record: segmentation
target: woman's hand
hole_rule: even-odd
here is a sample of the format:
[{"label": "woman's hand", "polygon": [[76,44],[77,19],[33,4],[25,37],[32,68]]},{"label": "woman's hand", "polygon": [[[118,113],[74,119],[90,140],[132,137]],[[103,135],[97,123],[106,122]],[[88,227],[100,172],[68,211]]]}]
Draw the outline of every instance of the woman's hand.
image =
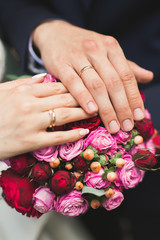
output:
[{"label": "woman's hand", "polygon": [[[107,128],[109,132],[114,133],[118,131],[120,127],[125,131],[128,131],[132,129],[134,124],[132,120],[140,120],[144,118],[144,107],[138,88],[136,79],[140,82],[146,82],[151,81],[153,77],[153,73],[142,68],[131,62],[126,59],[120,46],[116,39],[110,36],[106,36],[95,32],[86,30],[72,25],[66,22],[58,20],[53,20],[55,21],[46,22],[38,26],[33,33],[33,41],[40,51],[42,59],[47,70],[62,82],[77,101],[87,113],[92,114],[98,111],[106,128]],[[86,66],[92,66],[95,68],[89,68],[82,72],[81,76],[79,76],[80,71]]]},{"label": "woman's hand", "polygon": [[78,140],[88,133],[89,130],[79,129],[68,131],[63,131],[47,132],[46,130],[50,123],[50,116],[48,110],[54,109],[56,117],[56,125],[58,126],[66,123],[88,118],[96,114],[91,115],[87,114],[82,108],[78,107],[77,101],[68,93],[66,88],[60,83],[39,83],[43,81],[43,77],[40,78],[26,79],[9,82],[0,84],[0,115],[1,119],[0,124],[0,159],[8,158],[8,157],[31,151],[48,146],[66,143]]}]

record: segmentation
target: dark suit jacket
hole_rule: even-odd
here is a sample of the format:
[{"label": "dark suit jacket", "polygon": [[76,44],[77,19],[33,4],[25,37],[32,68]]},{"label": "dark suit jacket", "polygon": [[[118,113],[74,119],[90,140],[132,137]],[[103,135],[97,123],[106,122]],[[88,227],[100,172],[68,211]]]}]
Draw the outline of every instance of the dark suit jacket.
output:
[{"label": "dark suit jacket", "polygon": [[17,50],[23,63],[24,63],[28,39],[33,29],[39,24],[45,20],[59,18],[64,19],[76,25],[99,32],[104,34],[111,35],[117,38],[122,47],[127,58],[153,71],[156,79],[160,74],[160,69],[159,65],[160,61],[160,8],[157,0],[120,0],[91,0],[91,4],[88,10],[86,10],[84,4],[87,0],[0,0],[0,7],[1,11],[0,16],[0,25],[6,38]]}]

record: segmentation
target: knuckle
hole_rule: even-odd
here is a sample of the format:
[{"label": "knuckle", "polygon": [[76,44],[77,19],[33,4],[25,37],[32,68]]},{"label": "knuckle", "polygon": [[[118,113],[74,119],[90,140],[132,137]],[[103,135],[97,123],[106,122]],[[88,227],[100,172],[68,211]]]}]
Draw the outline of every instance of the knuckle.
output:
[{"label": "knuckle", "polygon": [[55,135],[56,139],[56,144],[59,144],[63,142],[64,138],[64,134],[61,132],[57,132],[55,133],[56,137]]},{"label": "knuckle", "polygon": [[21,103],[20,103],[19,107],[21,112],[26,113],[28,113],[32,111],[33,107],[33,103],[29,102],[31,101],[26,101]]},{"label": "knuckle", "polygon": [[67,123],[70,118],[70,113],[69,109],[66,109],[64,107],[60,114],[61,118],[60,122],[65,123]]},{"label": "knuckle", "polygon": [[123,105],[124,106],[120,106],[117,110],[117,115],[120,117],[118,118],[124,119],[128,118],[132,118],[132,115],[131,110],[129,106]]},{"label": "knuckle", "polygon": [[31,89],[29,85],[21,85],[16,87],[16,92],[21,94],[22,93],[23,93]]},{"label": "knuckle", "polygon": [[69,86],[75,84],[77,81],[77,77],[73,75],[68,75],[67,77],[66,75],[66,79],[65,82],[68,87]]},{"label": "knuckle", "polygon": [[95,78],[97,79],[93,79],[91,85],[91,87],[94,91],[101,90],[104,88],[104,85],[102,81],[100,80],[102,79]]},{"label": "knuckle", "polygon": [[122,74],[120,74],[123,81],[126,82],[131,82],[133,78],[133,75],[130,71],[126,70],[124,71],[120,73]]},{"label": "knuckle", "polygon": [[72,49],[70,53],[71,56],[75,59],[76,58],[80,58],[82,55],[82,51],[80,49],[76,48],[72,48]]},{"label": "knuckle", "polygon": [[105,107],[102,107],[101,112],[102,115],[106,117],[106,116],[110,116],[108,117],[111,118],[114,116],[114,112],[112,108],[108,107],[109,108]]},{"label": "knuckle", "polygon": [[85,39],[83,43],[84,49],[87,51],[96,51],[98,48],[98,46],[96,42],[94,41],[96,40]]},{"label": "knuckle", "polygon": [[104,42],[105,44],[110,46],[110,47],[119,45],[118,42],[114,37],[110,36],[104,36]]}]

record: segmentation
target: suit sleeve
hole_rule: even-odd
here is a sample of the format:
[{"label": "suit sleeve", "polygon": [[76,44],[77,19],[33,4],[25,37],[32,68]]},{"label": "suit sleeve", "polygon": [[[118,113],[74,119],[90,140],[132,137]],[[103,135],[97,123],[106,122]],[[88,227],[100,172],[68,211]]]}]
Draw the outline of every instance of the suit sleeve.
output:
[{"label": "suit sleeve", "polygon": [[16,49],[20,57],[22,65],[23,71],[24,71],[26,63],[25,61],[28,48],[28,41],[31,34],[34,28],[42,22],[46,21],[48,19],[63,19],[62,17],[57,15],[52,8],[52,10],[51,10],[45,1],[35,0],[0,0],[0,7],[1,11],[0,18],[0,28],[7,42]]}]

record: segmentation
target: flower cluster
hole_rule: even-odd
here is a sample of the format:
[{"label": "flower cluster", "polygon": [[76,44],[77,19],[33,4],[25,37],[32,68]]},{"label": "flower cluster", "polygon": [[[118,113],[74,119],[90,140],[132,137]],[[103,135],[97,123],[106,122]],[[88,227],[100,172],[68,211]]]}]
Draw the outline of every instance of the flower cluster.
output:
[{"label": "flower cluster", "polygon": [[[143,179],[146,170],[151,170],[158,162],[155,152],[156,150],[153,140],[153,136],[158,136],[155,129],[148,110],[146,110],[146,115],[144,120],[136,122],[133,130],[129,132],[125,132],[121,130],[115,134],[111,134],[105,129],[99,116],[86,120],[79,121],[67,124],[61,127],[65,129],[86,128],[90,130],[89,134],[80,140],[57,146],[51,146],[39,150],[14,157],[9,158],[10,166],[7,170],[3,171],[0,177],[0,185],[3,190],[3,196],[7,203],[18,211],[30,217],[39,217],[43,214],[53,210],[70,217],[77,216],[86,212],[90,207],[94,209],[102,207],[109,211],[118,207],[124,199],[123,189],[128,189],[136,187]],[[45,80],[47,82],[57,81],[48,74]]]}]

